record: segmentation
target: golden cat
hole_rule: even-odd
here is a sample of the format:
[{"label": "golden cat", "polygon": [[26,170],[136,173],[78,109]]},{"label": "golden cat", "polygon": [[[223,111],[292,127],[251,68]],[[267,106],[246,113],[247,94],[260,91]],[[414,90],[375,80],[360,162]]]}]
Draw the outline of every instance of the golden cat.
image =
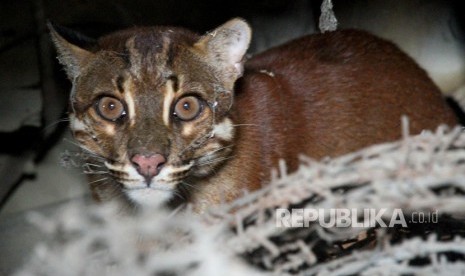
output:
[{"label": "golden cat", "polygon": [[73,84],[70,101],[70,123],[72,132],[88,157],[87,161],[95,174],[88,180],[95,198],[102,200],[118,198],[138,206],[174,205],[189,202],[200,212],[209,206],[236,198],[246,190],[255,190],[268,182],[271,169],[276,167],[279,159],[285,159],[290,172],[298,166],[298,155],[303,154],[319,159],[326,156],[337,156],[376,143],[398,139],[401,134],[401,115],[408,115],[412,133],[435,128],[440,124],[456,125],[456,119],[434,84],[416,63],[393,44],[362,31],[344,30],[307,36],[261,53],[245,61],[245,56],[251,37],[251,29],[243,19],[233,19],[206,35],[200,36],[182,28],[166,27],[147,27],[124,30],[102,37],[89,47],[81,47],[65,38],[67,31],[50,25],[53,40],[58,50],[60,60]]}]

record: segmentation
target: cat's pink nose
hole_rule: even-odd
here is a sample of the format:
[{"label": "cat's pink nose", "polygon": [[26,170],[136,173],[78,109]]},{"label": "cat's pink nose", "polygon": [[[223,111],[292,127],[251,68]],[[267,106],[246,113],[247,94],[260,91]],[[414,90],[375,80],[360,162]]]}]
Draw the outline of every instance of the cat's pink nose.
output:
[{"label": "cat's pink nose", "polygon": [[160,154],[145,155],[143,154],[135,154],[131,159],[131,161],[139,173],[149,182],[155,176],[159,173],[166,160],[164,156]]}]

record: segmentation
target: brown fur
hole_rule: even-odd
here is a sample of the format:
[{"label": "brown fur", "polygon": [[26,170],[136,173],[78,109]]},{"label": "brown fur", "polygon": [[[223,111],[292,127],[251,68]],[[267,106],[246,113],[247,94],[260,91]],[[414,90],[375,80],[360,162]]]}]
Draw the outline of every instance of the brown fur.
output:
[{"label": "brown fur", "polygon": [[456,125],[456,117],[444,101],[440,92],[427,75],[414,61],[391,43],[364,32],[355,30],[343,30],[330,33],[306,36],[260,54],[247,61],[245,75],[236,82],[234,112],[235,123],[239,125],[235,156],[224,169],[211,177],[198,197],[208,202],[222,200],[217,190],[211,191],[211,187],[224,182],[233,182],[230,196],[225,198],[233,198],[244,189],[257,189],[270,178],[270,168],[277,168],[279,159],[285,159],[290,172],[298,168],[298,154],[304,154],[313,158],[334,157],[377,143],[395,140],[401,138],[401,115],[407,115],[410,121],[410,134],[416,134],[426,129],[434,130],[440,124]]},{"label": "brown fur", "polygon": [[[153,28],[123,31],[100,40],[99,50],[91,53],[78,51],[73,55],[74,48],[64,45],[56,33],[55,40],[61,50],[61,59],[69,75],[82,78],[74,82],[76,94],[72,100],[77,119],[91,121],[91,131],[75,131],[77,140],[99,156],[118,164],[126,164],[131,153],[154,152],[168,156],[168,163],[181,166],[217,150],[216,159],[221,161],[208,166],[194,165],[190,170],[173,176],[175,187],[182,196],[174,204],[187,201],[193,203],[198,211],[225,200],[231,200],[242,194],[243,190],[254,190],[268,182],[271,169],[276,168],[279,160],[284,158],[290,171],[297,169],[299,153],[316,159],[341,155],[375,143],[395,140],[401,137],[401,115],[408,115],[412,134],[416,134],[425,129],[434,129],[441,124],[455,125],[457,121],[436,87],[425,73],[416,63],[393,44],[361,31],[345,30],[307,36],[269,50],[246,61],[243,77],[240,62],[243,54],[230,51],[229,46],[247,39],[247,30],[241,22],[230,21],[210,34],[200,37],[182,29]],[[163,100],[171,87],[175,92],[175,100],[194,91],[205,101],[205,110],[195,121],[178,123],[172,118],[167,126],[163,118]],[[124,93],[131,93],[136,107],[134,123],[130,123],[129,118],[117,123],[103,122],[91,107],[98,91],[104,90],[125,102]],[[234,123],[233,139],[228,139],[229,132],[213,134],[212,128],[228,118]],[[115,172],[115,182],[106,182],[107,187],[119,192],[121,182]],[[105,197],[108,193],[100,184],[93,189]],[[119,172],[121,180],[129,174]],[[79,63],[75,68],[69,65],[74,63]],[[75,58],[76,53],[84,58]]]},{"label": "brown fur", "polygon": [[[456,125],[456,118],[442,97],[440,92],[423,70],[416,65],[414,61],[392,44],[361,31],[346,30],[304,37],[259,55],[247,62],[248,73],[238,83],[236,94],[236,107],[244,123],[253,123],[257,125],[262,135],[270,144],[262,147],[275,151],[285,138],[287,145],[278,151],[289,160],[298,153],[304,153],[317,159],[327,156],[335,156],[349,152],[371,144],[395,140],[401,137],[400,117],[406,114],[410,120],[411,133],[415,134],[424,129],[434,129],[441,123]],[[253,114],[242,115],[242,110],[254,109]],[[274,122],[266,124],[268,117],[275,118]],[[263,70],[270,72],[275,76],[263,74]]]}]

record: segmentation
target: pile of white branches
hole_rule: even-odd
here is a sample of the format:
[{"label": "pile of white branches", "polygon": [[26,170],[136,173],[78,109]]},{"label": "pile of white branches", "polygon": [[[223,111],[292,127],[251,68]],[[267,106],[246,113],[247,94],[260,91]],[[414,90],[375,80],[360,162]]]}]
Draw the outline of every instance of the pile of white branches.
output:
[{"label": "pile of white branches", "polygon": [[[17,275],[329,275],[359,274],[364,275],[432,274],[465,274],[465,219],[465,134],[460,127],[450,130],[439,128],[435,133],[425,132],[416,136],[409,136],[404,122],[404,138],[397,142],[377,145],[337,158],[319,161],[303,157],[300,169],[287,175],[284,163],[276,172],[271,184],[258,191],[246,195],[231,204],[218,207],[199,217],[187,210],[173,214],[163,210],[131,216],[120,215],[110,206],[87,206],[71,204],[50,218],[35,214],[30,217],[40,229],[50,236],[35,247],[30,261],[17,271]],[[303,227],[277,227],[276,208],[324,210],[334,208],[357,209],[401,209],[408,223],[407,227],[380,227],[380,225],[363,227],[338,227],[326,228],[316,221],[311,221]],[[431,212],[437,211],[440,218],[435,222],[415,224],[408,221],[414,212]],[[393,213],[388,211],[381,217],[388,223]]]}]

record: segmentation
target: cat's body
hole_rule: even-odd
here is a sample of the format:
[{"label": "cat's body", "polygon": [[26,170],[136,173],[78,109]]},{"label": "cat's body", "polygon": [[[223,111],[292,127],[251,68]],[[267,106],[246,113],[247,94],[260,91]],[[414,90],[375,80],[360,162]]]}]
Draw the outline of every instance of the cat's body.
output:
[{"label": "cat's body", "polygon": [[423,70],[391,43],[359,31],[341,31],[304,37],[258,55],[248,60],[242,69],[242,60],[250,39],[250,30],[242,20],[232,20],[203,38],[181,29],[158,28],[138,29],[122,32],[101,39],[98,48],[92,52],[71,45],[56,33],[52,32],[61,56],[61,60],[74,84],[72,99],[71,127],[77,139],[86,150],[92,152],[89,161],[105,168],[110,177],[104,181],[99,175],[93,177],[91,187],[98,198],[110,197],[118,194],[136,203],[157,206],[165,203],[191,202],[199,212],[211,205],[236,198],[246,190],[257,189],[269,180],[271,169],[276,168],[279,159],[285,159],[290,172],[297,167],[299,153],[318,159],[327,156],[337,156],[376,143],[398,139],[401,135],[401,115],[408,115],[412,134],[425,129],[434,129],[441,123],[456,125],[455,116],[443,100],[439,91]]}]

